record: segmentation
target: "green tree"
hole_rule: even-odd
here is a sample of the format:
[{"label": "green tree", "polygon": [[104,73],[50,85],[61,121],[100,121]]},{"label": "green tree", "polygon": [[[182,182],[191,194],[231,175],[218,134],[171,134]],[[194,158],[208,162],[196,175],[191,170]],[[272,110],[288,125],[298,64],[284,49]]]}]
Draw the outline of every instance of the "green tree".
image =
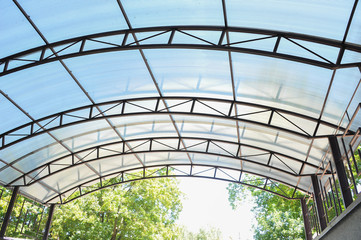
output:
[{"label": "green tree", "polygon": [[180,230],[180,234],[179,239],[182,240],[219,240],[223,239],[222,237],[222,233],[220,230],[220,229],[214,227],[200,228],[198,232],[194,233],[190,231],[186,228],[184,227],[180,227],[179,230]]},{"label": "green tree", "polygon": [[[229,198],[229,202],[234,209],[250,194],[255,204],[252,210],[256,214],[257,225],[253,226],[255,239],[304,239],[303,220],[300,202],[296,200],[287,200],[273,194],[253,188],[249,188],[243,185],[237,184],[229,184],[228,188]],[[358,147],[353,157],[350,157],[351,170],[347,164],[345,166],[348,177],[351,182],[351,173],[354,177],[358,192],[360,191],[361,187],[360,185],[361,179],[356,169],[360,172],[361,166],[361,161],[357,150],[361,150],[361,146]],[[326,209],[329,221],[330,221],[337,216],[335,206]],[[328,191],[341,193],[340,187],[337,178],[336,182],[333,186],[333,190],[329,189]],[[289,193],[289,189],[286,185],[279,184],[278,187],[273,189],[274,190],[278,189]],[[256,178],[249,177],[251,182],[263,184],[264,183]],[[354,192],[356,187],[352,184],[351,188]],[[358,196],[355,192],[354,199]],[[341,204],[343,208],[343,204],[341,200]]]},{"label": "green tree", "polygon": [[300,202],[296,200],[287,200],[273,194],[253,188],[250,188],[240,184],[232,184],[234,183],[228,185],[229,201],[234,210],[240,203],[245,200],[247,195],[251,194],[255,203],[255,205],[252,210],[255,213],[257,224],[253,226],[254,232],[254,238],[257,240],[286,239],[305,239],[304,232],[302,212]]},{"label": "green tree", "polygon": [[120,239],[176,239],[179,232],[175,222],[182,208],[181,200],[183,195],[178,188],[178,180],[170,178],[158,178],[131,182],[119,185],[115,187],[107,188],[75,200],[58,208],[55,213],[52,228],[51,235],[53,239],[109,239],[113,240]]}]

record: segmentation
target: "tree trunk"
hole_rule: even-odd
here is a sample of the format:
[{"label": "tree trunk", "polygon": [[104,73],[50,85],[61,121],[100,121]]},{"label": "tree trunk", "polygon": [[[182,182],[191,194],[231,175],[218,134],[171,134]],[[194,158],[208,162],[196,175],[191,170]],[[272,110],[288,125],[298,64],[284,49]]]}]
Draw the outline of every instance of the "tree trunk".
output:
[{"label": "tree trunk", "polygon": [[116,240],[116,237],[118,229],[117,230],[118,216],[116,219],[115,217],[114,224],[112,235],[110,240]]}]

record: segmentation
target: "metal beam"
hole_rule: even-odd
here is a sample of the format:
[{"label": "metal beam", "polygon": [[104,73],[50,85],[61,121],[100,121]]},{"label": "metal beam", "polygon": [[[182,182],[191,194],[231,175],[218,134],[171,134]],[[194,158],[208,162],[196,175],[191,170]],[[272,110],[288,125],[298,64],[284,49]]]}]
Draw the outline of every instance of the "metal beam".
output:
[{"label": "metal beam", "polygon": [[47,240],[49,235],[50,230],[53,216],[55,205],[56,204],[51,204],[49,208],[48,218],[46,224],[43,237],[43,240]]},{"label": "metal beam", "polygon": [[304,224],[304,228],[306,240],[312,240],[312,233],[310,221],[309,214],[306,202],[304,198],[301,198],[300,200],[302,211]]},{"label": "metal beam", "polygon": [[19,191],[19,186],[15,186],[17,187],[14,187],[10,201],[8,205],[8,207],[5,215],[3,221],[0,232],[0,239],[4,239],[7,227],[9,223],[11,214],[16,200],[17,195]]},{"label": "metal beam", "polygon": [[[74,153],[64,155],[58,158],[40,165],[10,181],[7,186],[20,185],[18,181],[23,179],[23,186],[28,186],[45,179],[53,175],[69,169],[73,167],[77,167],[83,164],[88,164],[92,162],[104,160],[110,158],[119,157],[136,153],[138,154],[164,152],[168,153],[173,152],[178,152],[200,154],[207,154],[211,156],[219,156],[227,158],[231,158],[237,161],[243,161],[255,166],[271,169],[293,177],[302,177],[309,176],[309,174],[297,174],[294,169],[288,167],[293,162],[304,163],[309,168],[313,168],[316,172],[319,167],[315,165],[282,153],[272,151],[252,145],[212,138],[181,137],[158,137],[154,138],[145,138],[133,139],[125,141],[119,141],[103,144],[80,150]],[[270,165],[262,162],[258,159],[252,157],[258,157],[263,155],[267,158],[273,157],[273,161],[278,161],[290,170]],[[237,150],[241,148],[246,149],[251,149],[256,150],[260,153],[253,155],[239,155]],[[84,156],[79,161],[66,164],[63,163],[75,155]],[[182,147],[176,143],[182,141],[191,141],[195,143],[187,148]],[[132,145],[133,149],[127,149],[123,147],[127,145]],[[25,176],[33,176],[29,181],[25,181]],[[226,146],[230,149],[238,149],[235,151],[228,150],[220,146]],[[212,144],[212,150],[204,146]],[[12,165],[22,160],[11,162]],[[4,170],[8,167],[3,167],[0,171]],[[57,170],[51,171],[53,166]],[[330,171],[326,171],[325,174],[330,174]],[[198,147],[203,144],[204,148]],[[156,143],[158,147],[155,145],[150,143]],[[325,170],[321,168],[321,171]],[[173,142],[174,144],[169,144]]]},{"label": "metal beam", "polygon": [[[288,193],[282,190],[278,185],[279,184],[292,188],[296,188],[288,183],[267,176],[229,167],[215,166],[203,164],[173,164],[167,165],[163,164],[154,166],[134,168],[116,172],[113,172],[103,176],[104,180],[98,178],[92,179],[70,188],[58,195],[46,200],[45,204],[57,202],[63,204],[67,203],[83,196],[102,189],[120,184],[147,179],[171,177],[192,177],[219,180],[240,184],[251,187],[271,193],[287,199],[301,199],[298,197],[293,197],[292,193]],[[249,174],[258,177],[258,179],[247,179],[246,174]],[[298,188],[296,189],[308,194],[312,194],[304,189]],[[98,184],[94,184],[95,180],[98,180]],[[201,168],[201,171],[197,170],[197,167]],[[62,197],[66,194],[66,198]],[[237,175],[240,177],[235,177]]]},{"label": "metal beam", "polygon": [[347,208],[353,201],[348,181],[345,168],[342,157],[337,139],[335,136],[331,136],[327,139],[329,139],[329,143],[336,168],[337,175],[340,185],[342,194],[342,198],[344,202],[345,207]]},{"label": "metal beam", "polygon": [[[263,35],[267,37],[278,39],[284,38],[291,41],[300,40],[323,45],[360,53],[361,51],[361,46],[340,41],[313,36],[286,32],[261,29],[247,28],[212,26],[165,26],[163,27],[155,27],[132,29],[121,30],[88,35],[60,41],[48,44],[21,52],[0,59],[0,65],[4,66],[0,74],[1,76],[28,68],[51,62],[69,58],[99,53],[137,49],[181,48],[190,49],[199,49],[238,52],[278,58],[312,65],[329,69],[334,69],[360,66],[361,62],[356,62],[344,64],[338,63],[335,61],[325,60],[321,55],[314,52],[301,45],[315,57],[306,58],[302,56],[281,53],[277,52],[272,49],[268,51],[251,48],[243,48],[241,42],[232,42],[225,44],[212,43],[197,35],[197,31],[202,32],[206,31],[219,32],[220,37],[230,33],[245,33],[250,34],[250,41],[256,42],[263,38],[256,37],[251,34]],[[171,33],[184,34],[184,31],[192,31],[192,37],[203,40],[198,44],[187,44],[187,42],[175,44],[167,38],[164,43],[156,44],[145,44],[145,40],[167,33]],[[125,36],[139,33],[148,33],[150,36],[137,40],[133,43],[119,45],[119,43],[109,42],[105,41],[103,37],[114,36]],[[99,43],[99,48],[94,48],[90,50],[84,50],[84,45],[89,41],[95,41]],[[58,48],[62,48],[60,50],[48,56],[44,56],[44,53]],[[23,65],[12,66],[11,61],[22,62]],[[28,59],[29,55],[37,56],[34,58]],[[64,54],[62,53],[66,49],[68,53]],[[73,47],[82,44],[79,48]],[[154,34],[154,32],[160,32],[160,34]]]},{"label": "metal beam", "polygon": [[318,176],[316,175],[312,175],[311,178],[313,189],[314,199],[317,211],[318,219],[320,224],[321,230],[322,232],[327,226],[327,225],[325,213],[321,196],[321,192],[320,187],[318,181]]},{"label": "metal beam", "polygon": [[[328,135],[318,135],[316,131],[308,131],[304,130],[309,122],[315,123],[316,127],[320,125],[327,128],[341,131],[340,135],[355,133],[349,130],[344,133],[345,129],[331,123],[302,114],[268,106],[246,102],[211,98],[170,97],[151,97],[149,98],[125,99],[94,104],[72,109],[62,112],[50,115],[40,119],[32,119],[33,121],[15,128],[4,133],[0,134],[0,150],[35,136],[68,126],[104,119],[127,116],[145,115],[149,114],[152,115],[156,114],[165,115],[189,115],[216,118],[220,118],[254,124],[293,134],[307,139],[322,138],[330,136]],[[227,108],[241,106],[248,106],[255,109],[253,112],[239,113],[230,115],[223,112],[224,108],[218,107],[214,107],[212,103],[222,103]],[[281,127],[271,121],[262,121],[265,119],[258,119],[248,120],[250,115],[264,114],[268,112],[270,120],[273,114],[277,114],[288,124]],[[197,112],[192,109],[183,108],[181,111],[175,107],[185,105],[191,101],[211,110],[207,112]],[[168,106],[163,109],[159,109],[156,103],[158,101],[170,101],[175,100],[179,101],[177,105]],[[98,114],[93,114],[91,110],[95,107],[103,107],[106,109]],[[138,108],[138,111],[129,112],[123,111],[126,105]],[[291,121],[287,117],[288,115],[299,118],[297,124]],[[142,102],[154,103],[154,108],[149,108],[149,106],[143,107]],[[80,110],[89,112],[88,116],[79,115]],[[109,111],[120,106],[124,108],[120,111]],[[59,119],[67,118],[66,124]],[[41,124],[38,130],[33,128]],[[16,133],[21,131],[21,135]],[[304,128],[302,124],[306,124]]]},{"label": "metal beam", "polygon": [[[229,66],[232,89],[233,100],[236,101],[237,99],[236,87],[234,74],[233,65],[232,55],[231,51],[228,51],[228,62]],[[228,25],[227,10],[225,0],[222,0],[222,5],[224,22],[224,26],[228,29]],[[229,47],[230,45],[230,41],[229,32],[224,31],[223,30],[220,38],[218,42],[218,45],[222,45],[222,43],[224,39],[224,34],[226,37],[226,42]],[[237,136],[239,144],[241,141],[240,129],[239,122],[236,122]],[[238,110],[236,106],[234,109],[232,104],[229,113],[230,115],[232,111],[232,108],[234,112],[237,117],[238,115]],[[243,163],[241,161],[241,168]]]},{"label": "metal beam", "polygon": [[[343,38],[342,43],[342,44],[346,44],[345,43],[347,39],[348,33],[351,26],[352,21],[357,7],[358,1],[359,0],[355,0],[354,3],[352,10],[349,17],[348,21]],[[337,61],[336,63],[340,63],[342,60],[344,53],[345,49],[343,47],[341,48],[340,48],[338,56]]]},{"label": "metal beam", "polygon": [[[159,86],[154,74],[150,66],[142,48],[139,48],[138,50],[146,67],[148,73],[151,78],[156,89],[160,97],[163,97],[163,95],[160,87]],[[125,19],[130,30],[133,29],[133,28],[128,17],[126,12],[120,0],[116,0],[119,6],[123,16]],[[180,132],[176,123],[173,116],[169,113],[169,117],[176,132],[179,137],[181,136]],[[140,44],[140,42],[137,37],[135,33],[132,33],[133,38],[135,41],[135,43],[138,47]],[[166,106],[168,112],[169,112],[168,103],[163,99],[161,99],[164,106]],[[170,38],[167,43],[168,45],[171,44],[173,36],[171,34]],[[154,34],[146,39],[161,35],[164,33],[159,33],[161,34]],[[187,153],[188,160],[192,163],[192,159],[190,155]],[[185,142],[181,141],[182,147],[186,148]],[[171,33],[174,33],[173,29]]]}]

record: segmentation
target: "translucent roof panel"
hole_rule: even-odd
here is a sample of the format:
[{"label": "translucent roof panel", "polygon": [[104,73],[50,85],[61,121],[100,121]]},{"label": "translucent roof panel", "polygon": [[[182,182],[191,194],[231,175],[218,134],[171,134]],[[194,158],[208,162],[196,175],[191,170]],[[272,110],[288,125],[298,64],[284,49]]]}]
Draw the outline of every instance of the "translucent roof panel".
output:
[{"label": "translucent roof panel", "polygon": [[361,94],[361,90],[360,85],[357,90],[355,92],[355,96],[352,101],[349,107],[348,113],[349,112],[353,114],[358,110],[357,115],[356,113],[355,119],[351,125],[351,127],[350,128],[355,131],[360,127],[361,123],[361,114],[360,110]]},{"label": "translucent roof panel", "polygon": [[26,0],[19,2],[49,42],[53,42],[73,37],[101,32],[116,30],[126,28],[126,23],[124,18],[119,10],[116,1],[107,0],[101,2],[94,0],[90,0],[85,3],[79,0],[73,1],[62,1],[60,2],[55,0],[31,1]]},{"label": "translucent roof panel", "polygon": [[[347,110],[350,115],[354,114],[355,109],[354,107],[347,109],[351,102],[360,102],[361,98],[360,94],[355,94],[355,89],[357,89],[360,81],[360,70],[353,68],[348,69],[341,69],[337,70],[332,84],[331,89],[329,96],[329,100],[327,101],[323,117],[324,120],[337,124],[340,124],[340,120],[345,112]],[[344,122],[342,126],[345,127],[348,122]],[[340,89],[344,89],[341,92]]]},{"label": "translucent roof panel", "polygon": [[1,1],[0,4],[1,13],[0,16],[0,45],[7,47],[2,47],[0,53],[0,58],[8,56],[27,49],[39,46],[44,44],[43,40],[39,36],[29,23],[27,23],[25,18],[17,8],[15,4],[11,1]]},{"label": "translucent roof panel", "polygon": [[331,79],[332,71],[325,69],[321,69],[313,66],[265,57],[242,54],[232,54],[234,68],[235,88],[237,95],[237,100],[257,103],[293,111],[316,117],[320,114]]},{"label": "translucent roof panel", "polygon": [[200,96],[224,98],[229,99],[233,99],[232,88],[232,83],[229,68],[228,57],[226,52],[207,51],[197,50],[175,50],[148,50],[144,51],[151,67],[160,89],[164,96]]},{"label": "translucent roof panel", "polygon": [[[278,51],[285,54],[289,54],[297,56],[325,62],[336,62],[339,52],[339,48],[331,46],[328,46],[317,43],[299,40],[292,40],[285,38],[287,39],[281,39],[278,47]],[[269,47],[274,47],[274,44]]]},{"label": "translucent roof panel", "polygon": [[193,137],[191,136],[200,137],[210,137],[232,141],[238,141],[237,135],[237,131],[236,124],[231,121],[216,121],[211,118],[191,116],[184,117],[175,115],[174,118],[180,132],[181,136],[186,137]]},{"label": "translucent roof panel", "polygon": [[[197,176],[221,176],[228,181],[239,181],[240,172],[257,175],[271,192],[280,183],[305,191],[312,190],[310,174],[323,174],[327,177],[331,171],[325,168],[331,159],[328,137],[332,136],[352,138],[361,125],[361,78],[360,5],[355,1],[305,1],[265,0],[245,1],[225,0],[149,1],[141,0],[71,1],[19,0],[0,3],[0,9],[4,10],[0,17],[0,173],[0,184],[7,186],[20,186],[21,193],[43,203],[60,203],[79,187],[86,188],[122,173],[166,167],[183,176],[188,176],[193,169]],[[353,139],[353,143],[360,143],[359,139]],[[272,183],[265,183],[268,177]]]},{"label": "translucent roof panel", "polygon": [[19,72],[1,77],[0,84],[0,88],[5,92],[20,106],[33,117],[37,119],[48,115],[68,109],[90,104],[91,103],[76,83],[66,71],[59,62],[53,62],[40,67],[36,67]]},{"label": "translucent roof panel", "polygon": [[311,148],[309,156],[306,161],[309,163],[313,164],[318,166],[325,158],[325,156],[328,151],[328,139],[315,139],[310,146]]},{"label": "translucent roof panel", "polygon": [[263,1],[259,0],[253,1],[243,1],[232,0],[226,1],[229,23],[230,26],[237,26],[268,29],[279,30],[289,32],[294,32],[331,38],[342,40],[354,2],[350,0],[341,2],[337,1],[330,2],[325,0],[316,2],[311,0],[297,1],[290,2],[285,0],[281,0]]},{"label": "translucent roof panel", "polygon": [[307,151],[310,141],[305,139],[300,138],[293,136],[290,134],[283,133],[272,130],[250,125],[247,125],[242,132],[242,142],[255,146],[273,150],[274,151],[281,153],[301,159],[305,159]]},{"label": "translucent roof panel", "polygon": [[[155,85],[145,67],[145,65],[138,51],[125,51],[123,52],[108,53],[86,56],[65,60],[65,62],[68,66],[78,78],[81,83],[95,102],[102,102],[124,98],[146,97],[153,96],[159,96]],[[89,68],[90,64],[94,67]]]},{"label": "translucent roof panel", "polygon": [[[30,119],[26,116],[15,106],[6,98],[4,96],[0,95],[0,112],[7,112],[7,114],[1,114],[0,117],[0,122],[1,122],[0,126],[0,130],[1,132],[5,132],[11,129],[13,129],[14,125],[20,126],[21,125],[27,123]],[[13,117],[8,117],[11,116]]]},{"label": "translucent roof panel", "polygon": [[126,123],[126,119],[112,119],[112,123],[114,123],[118,132],[121,134],[124,139],[129,139],[140,138],[144,137],[147,138],[158,137],[173,136],[177,136],[177,133],[173,125],[169,116],[149,116],[149,115],[145,118],[143,118],[143,121],[139,122],[133,118],[129,118],[128,120],[132,120],[131,124],[130,122]]},{"label": "translucent roof panel", "polygon": [[45,148],[41,149],[36,152],[32,154],[28,154],[16,159],[14,164],[13,165],[16,169],[21,170],[21,171],[26,173],[32,170],[33,170],[34,166],[41,165],[45,163],[49,162],[49,160],[57,158],[64,155],[65,154],[69,154],[70,152],[64,147],[62,147],[58,144],[53,144]]},{"label": "translucent roof panel", "polygon": [[75,151],[81,149],[87,148],[93,146],[97,144],[103,144],[108,142],[120,140],[120,138],[109,123],[103,119],[92,122],[81,124],[82,127],[76,126],[70,126],[65,129],[52,131],[51,134],[58,139],[62,139],[62,143],[66,146],[72,151]]},{"label": "translucent roof panel", "polygon": [[[47,134],[42,134],[32,139],[28,139],[19,143],[16,145],[9,146],[6,151],[1,151],[0,154],[0,158],[4,161],[8,163],[12,163],[13,161],[33,153],[34,150],[37,150],[45,148],[49,146],[51,146],[56,143],[56,140],[49,135]],[[57,145],[58,148],[63,148],[59,145]],[[44,161],[44,159],[41,160]],[[36,167],[36,165],[33,166]]]},{"label": "translucent roof panel", "polygon": [[138,1],[126,0],[122,2],[129,19],[134,28],[154,26],[175,25],[223,25],[224,23],[222,8],[222,2],[214,0],[195,0],[197,1],[189,0],[180,2],[178,1],[160,1],[162,0],[150,1],[144,0]]},{"label": "translucent roof panel", "polygon": [[66,189],[81,183],[82,182],[88,181],[93,179],[99,176],[96,171],[91,170],[83,165],[79,165],[66,172],[61,172],[57,174],[51,176],[43,181],[42,182],[47,185],[51,188],[57,190],[55,191],[62,192],[64,188],[65,189]]}]

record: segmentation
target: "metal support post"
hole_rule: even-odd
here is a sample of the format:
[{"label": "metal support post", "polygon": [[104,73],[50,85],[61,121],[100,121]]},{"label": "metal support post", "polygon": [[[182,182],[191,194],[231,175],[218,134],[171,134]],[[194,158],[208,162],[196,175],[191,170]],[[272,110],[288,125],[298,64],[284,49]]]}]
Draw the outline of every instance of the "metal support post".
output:
[{"label": "metal support post", "polygon": [[51,204],[49,210],[47,222],[45,228],[44,234],[43,236],[43,240],[47,240],[48,238],[48,237],[50,230],[52,220],[55,206],[55,204]]},{"label": "metal support post", "polygon": [[14,187],[10,201],[8,205],[7,211],[4,217],[4,219],[1,227],[0,234],[0,239],[4,239],[6,230],[9,222],[10,218],[15,202],[19,190],[19,186],[15,186],[17,187]]},{"label": "metal support post", "polygon": [[312,240],[312,234],[310,222],[309,215],[305,199],[301,198],[300,200],[303,216],[304,224],[305,234],[306,240]]},{"label": "metal support post", "polygon": [[353,201],[347,178],[347,177],[344,164],[342,158],[340,150],[337,139],[335,136],[331,136],[328,138],[333,157],[336,168],[337,175],[340,185],[343,199],[345,207],[347,208]]},{"label": "metal support post", "polygon": [[320,187],[318,183],[318,179],[317,175],[312,175],[311,177],[313,189],[315,204],[316,202],[316,207],[319,221],[321,229],[322,232],[327,226],[324,209],[323,206],[321,195]]}]

